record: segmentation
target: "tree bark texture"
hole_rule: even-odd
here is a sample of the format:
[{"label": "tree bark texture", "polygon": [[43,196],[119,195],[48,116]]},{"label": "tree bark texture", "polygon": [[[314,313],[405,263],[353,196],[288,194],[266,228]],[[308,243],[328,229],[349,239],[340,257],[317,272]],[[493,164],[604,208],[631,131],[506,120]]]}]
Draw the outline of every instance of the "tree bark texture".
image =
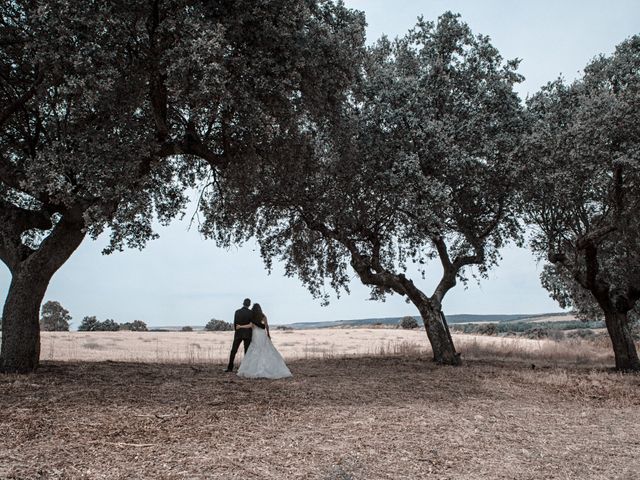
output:
[{"label": "tree bark texture", "polygon": [[640,361],[638,357],[636,346],[631,332],[629,319],[627,313],[617,312],[613,310],[607,310],[605,313],[605,322],[609,336],[611,340],[615,358],[616,369],[623,371],[640,371]]},{"label": "tree bark texture", "polygon": [[34,371],[39,364],[40,344],[39,310],[50,281],[55,273],[67,260],[81,243],[85,235],[83,218],[71,219],[63,216],[37,250],[32,251],[26,258],[11,263],[10,269],[12,278],[2,315],[2,336],[0,354],[0,370],[7,373],[28,373]]}]

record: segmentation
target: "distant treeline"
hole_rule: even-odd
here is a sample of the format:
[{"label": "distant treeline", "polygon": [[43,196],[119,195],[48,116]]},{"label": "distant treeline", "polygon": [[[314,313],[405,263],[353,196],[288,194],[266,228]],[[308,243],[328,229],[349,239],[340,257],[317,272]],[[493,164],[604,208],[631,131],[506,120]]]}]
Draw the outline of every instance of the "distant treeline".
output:
[{"label": "distant treeline", "polygon": [[[537,315],[521,314],[493,314],[485,315],[461,314],[447,315],[446,320],[449,325],[462,323],[483,322],[497,322],[502,323],[511,322],[515,322],[526,319],[563,316],[571,314],[562,312],[560,313],[536,314]],[[287,326],[296,329],[329,328],[343,326],[389,325],[399,325],[401,321],[404,317],[385,317],[383,318],[369,318],[350,320],[324,321],[322,322],[300,322],[288,324]],[[423,326],[422,318],[418,316],[414,317],[419,326]]]},{"label": "distant treeline", "polygon": [[132,331],[148,331],[146,323],[141,320],[135,320],[132,322],[119,323],[112,319],[108,319],[100,322],[95,316],[85,316],[77,330],[79,331],[119,331],[123,330]]},{"label": "distant treeline", "polygon": [[605,328],[604,321],[585,322],[577,320],[573,321],[543,322],[514,322],[492,323],[481,323],[455,324],[450,326],[451,330],[456,332],[474,334],[488,334],[515,333],[523,333],[532,330],[562,330],[593,329]]}]

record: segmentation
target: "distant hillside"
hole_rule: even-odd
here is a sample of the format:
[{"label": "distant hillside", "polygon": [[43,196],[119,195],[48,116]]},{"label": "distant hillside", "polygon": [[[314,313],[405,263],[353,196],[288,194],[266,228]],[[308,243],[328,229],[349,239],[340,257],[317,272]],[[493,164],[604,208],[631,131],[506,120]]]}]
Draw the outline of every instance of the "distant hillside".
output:
[{"label": "distant hillside", "polygon": [[552,313],[529,315],[523,316],[523,318],[511,320],[504,320],[501,322],[513,322],[517,321],[538,322],[559,322],[571,320],[576,320],[575,314],[570,312],[560,312],[556,313]]},{"label": "distant hillside", "polygon": [[[483,315],[467,314],[447,315],[446,319],[449,324],[474,323],[499,323],[524,321],[533,322],[558,321],[564,321],[569,317],[573,318],[572,313],[558,312],[557,313],[537,314],[503,314]],[[352,327],[364,326],[380,324],[385,325],[398,325],[402,317],[386,317],[384,318],[371,318],[348,320],[327,321],[319,322],[297,322],[289,324],[273,324],[274,328],[281,325],[296,329],[334,328],[343,326]],[[160,331],[171,332],[179,331],[184,327],[180,326],[149,326],[150,330],[158,332]],[[197,326],[193,325],[193,331],[204,331],[204,326]],[[420,326],[422,322],[420,317],[414,316]]]},{"label": "distant hillside", "polygon": [[[524,320],[542,320],[546,317],[563,317],[571,314],[562,312],[560,313],[536,314],[506,314],[484,315],[465,314],[451,315],[446,316],[447,322],[451,324],[465,323],[491,322],[495,323],[512,322]],[[388,317],[384,318],[370,318],[350,320],[325,321],[321,322],[298,322],[285,325],[294,329],[304,329],[327,328],[346,326],[350,326],[354,327],[380,324],[385,325],[398,325],[402,317]],[[415,316],[414,318],[422,325],[422,318]]]}]

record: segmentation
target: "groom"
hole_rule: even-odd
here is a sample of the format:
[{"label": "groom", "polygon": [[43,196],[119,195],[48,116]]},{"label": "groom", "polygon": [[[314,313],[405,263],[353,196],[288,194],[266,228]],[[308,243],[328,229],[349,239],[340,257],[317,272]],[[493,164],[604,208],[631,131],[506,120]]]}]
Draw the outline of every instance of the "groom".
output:
[{"label": "groom", "polygon": [[251,304],[251,300],[247,297],[243,302],[243,307],[237,310],[236,311],[234,317],[234,338],[230,355],[228,367],[223,371],[228,372],[233,372],[234,361],[237,351],[241,343],[244,343],[244,347],[245,355],[251,342],[252,330],[251,326],[253,317],[252,312],[249,308]]}]

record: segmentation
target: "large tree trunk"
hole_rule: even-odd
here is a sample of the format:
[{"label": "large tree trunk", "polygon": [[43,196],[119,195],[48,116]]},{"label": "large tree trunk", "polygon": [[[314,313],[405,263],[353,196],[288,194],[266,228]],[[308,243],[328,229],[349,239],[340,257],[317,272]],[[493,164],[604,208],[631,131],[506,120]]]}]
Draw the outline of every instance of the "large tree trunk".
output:
[{"label": "large tree trunk", "polygon": [[436,304],[412,283],[413,282],[400,275],[400,279],[405,293],[413,304],[416,306],[423,320],[426,332],[433,351],[433,361],[439,364],[450,365],[458,365],[461,363],[459,354],[457,353],[445,319],[441,312],[440,303]]},{"label": "large tree trunk", "polygon": [[[351,251],[352,259],[351,264],[364,284],[390,289],[402,295],[406,295],[419,311],[423,320],[428,338],[432,347],[434,361],[439,364],[460,365],[460,356],[456,351],[444,317],[441,313],[441,299],[449,288],[455,284],[455,276],[448,275],[446,279],[448,288],[440,287],[445,293],[438,293],[437,305],[419,289],[403,273],[397,274],[386,270],[381,266],[379,258],[379,249],[374,248],[375,255],[371,257],[361,255],[354,243],[337,236],[337,240],[342,242]],[[334,235],[331,230],[320,224],[307,220],[307,224],[321,233],[330,237]]]},{"label": "large tree trunk", "polygon": [[420,313],[424,323],[426,332],[433,350],[433,359],[437,364],[454,365],[460,365],[460,355],[456,352],[455,347],[447,326],[441,313],[432,306],[430,301],[427,299],[418,303],[414,302]]},{"label": "large tree trunk", "polygon": [[605,322],[613,347],[615,359],[616,369],[624,371],[640,371],[640,363],[630,327],[630,324],[627,313],[623,313],[610,310],[605,310]]},{"label": "large tree trunk", "polygon": [[3,372],[22,373],[33,371],[38,365],[40,348],[39,309],[51,277],[37,270],[28,268],[13,274],[3,311],[2,322],[2,342],[1,351],[2,368]]},{"label": "large tree trunk", "polygon": [[24,260],[14,263],[11,269],[12,279],[3,310],[2,325],[2,337],[0,353],[0,371],[11,373],[27,373],[36,369],[39,361],[40,345],[39,310],[50,281],[54,274],[66,261],[81,243],[85,235],[83,218],[76,216],[74,220],[64,216],[37,250],[32,251]]}]

